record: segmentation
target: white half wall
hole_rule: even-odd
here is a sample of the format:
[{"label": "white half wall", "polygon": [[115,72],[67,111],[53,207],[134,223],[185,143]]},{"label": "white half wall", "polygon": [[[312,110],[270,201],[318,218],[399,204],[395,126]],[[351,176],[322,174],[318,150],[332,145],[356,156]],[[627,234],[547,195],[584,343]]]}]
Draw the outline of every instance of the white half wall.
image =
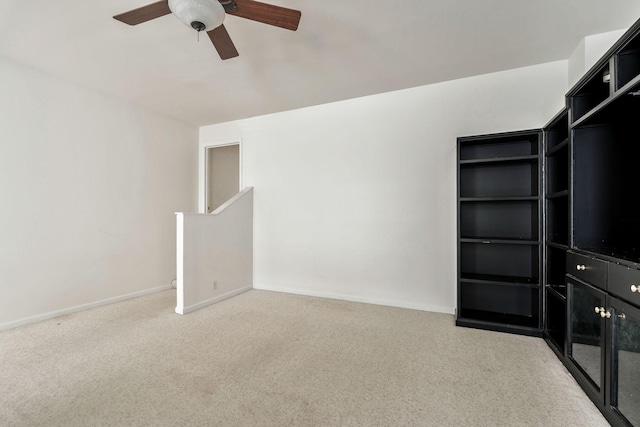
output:
[{"label": "white half wall", "polygon": [[456,137],[461,136],[541,127],[563,107],[567,83],[567,60],[545,64],[248,119],[203,127],[200,131],[200,145],[243,139],[243,183],[255,187],[254,226],[254,288],[267,289],[452,313],[455,307],[456,277]]},{"label": "white half wall", "polygon": [[176,213],[177,247],[177,298],[176,313],[185,314],[251,289],[253,277],[253,188],[245,188],[210,214],[186,213]]},{"label": "white half wall", "polygon": [[197,209],[197,128],[149,112],[114,98],[76,86],[4,59],[0,59],[0,212],[0,330],[159,289],[168,289],[175,276],[175,232],[174,211]]}]

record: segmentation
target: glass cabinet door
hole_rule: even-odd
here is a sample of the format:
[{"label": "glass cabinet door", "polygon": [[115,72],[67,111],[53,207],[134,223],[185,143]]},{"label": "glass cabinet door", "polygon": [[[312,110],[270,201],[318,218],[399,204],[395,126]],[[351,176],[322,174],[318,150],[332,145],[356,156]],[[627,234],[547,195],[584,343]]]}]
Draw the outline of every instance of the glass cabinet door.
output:
[{"label": "glass cabinet door", "polygon": [[601,401],[604,402],[604,386],[605,334],[606,307],[605,302],[605,294],[597,289],[575,280],[567,279],[570,295],[570,302],[569,343],[568,348],[569,356],[582,372],[586,385],[593,389],[595,393],[599,395]]},{"label": "glass cabinet door", "polygon": [[640,309],[633,307],[614,298],[611,298],[611,318],[613,325],[612,345],[613,347],[611,369],[611,388],[610,405],[614,408],[633,425],[640,426]]}]

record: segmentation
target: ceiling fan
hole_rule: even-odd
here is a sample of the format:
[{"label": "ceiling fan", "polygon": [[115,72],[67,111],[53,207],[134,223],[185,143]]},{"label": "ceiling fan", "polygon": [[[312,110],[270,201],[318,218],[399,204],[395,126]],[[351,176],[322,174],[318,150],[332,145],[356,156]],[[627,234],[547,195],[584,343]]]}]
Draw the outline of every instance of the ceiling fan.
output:
[{"label": "ceiling fan", "polygon": [[182,22],[199,32],[206,31],[210,39],[220,56],[224,60],[235,57],[239,55],[223,23],[226,14],[232,15],[267,24],[294,31],[298,28],[301,15],[300,11],[295,10],[251,0],[163,0],[114,16],[114,19],[130,25],[136,25],[172,13],[178,17]]}]

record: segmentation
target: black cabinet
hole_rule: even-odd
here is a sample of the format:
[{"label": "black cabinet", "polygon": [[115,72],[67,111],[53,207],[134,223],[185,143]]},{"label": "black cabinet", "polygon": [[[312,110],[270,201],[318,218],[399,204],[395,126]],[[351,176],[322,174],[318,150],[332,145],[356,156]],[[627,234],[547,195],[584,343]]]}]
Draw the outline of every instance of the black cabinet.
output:
[{"label": "black cabinet", "polygon": [[[598,262],[586,265],[587,270],[575,270],[568,268],[567,280],[569,309],[567,358],[565,364],[588,395],[603,413],[612,425],[621,426],[640,425],[640,407],[637,403],[640,393],[640,306],[623,300],[624,299],[637,301],[639,296],[640,270],[596,259],[584,254],[569,252],[567,258],[567,266],[571,267],[577,262],[590,259]],[[576,275],[594,278],[598,281],[604,280],[597,286],[579,279]],[[590,268],[594,268],[595,274],[586,274]],[[601,275],[603,267],[605,274]]]},{"label": "black cabinet", "polygon": [[633,425],[640,425],[640,406],[638,402],[640,395],[640,308],[611,297],[608,311],[612,336],[611,341],[611,359],[609,375],[609,386],[610,392],[607,405],[611,410],[623,420]]},{"label": "black cabinet", "polygon": [[609,263],[608,274],[608,285],[610,292],[614,294],[618,297],[634,305],[640,306],[640,270],[615,263]]},{"label": "black cabinet", "polygon": [[565,282],[566,262],[566,252],[569,247],[570,201],[570,178],[571,180],[568,110],[564,109],[544,127],[544,137],[545,159],[544,165],[545,207],[544,223],[545,235],[544,258],[544,337],[555,352],[563,359],[566,351],[565,345],[566,341],[567,290]]},{"label": "black cabinet", "polygon": [[584,389],[588,391],[592,398],[604,403],[605,378],[606,343],[605,341],[606,319],[603,315],[606,311],[606,294],[594,287],[574,278],[568,277],[567,281],[569,293],[569,311],[570,315],[569,322],[567,356],[573,363],[580,373],[576,377]]},{"label": "black cabinet", "polygon": [[609,298],[607,318],[610,319],[610,334],[611,338],[609,358],[607,408],[626,423],[633,425],[640,425],[640,406],[638,402],[640,394],[640,270],[615,263],[609,263],[608,274],[608,288],[611,294]]},{"label": "black cabinet", "polygon": [[570,110],[569,157],[571,162],[569,250],[566,261],[568,292],[568,325],[567,366],[590,397],[612,424],[621,426],[640,425],[640,407],[637,403],[640,396],[640,248],[640,200],[634,196],[640,182],[640,176],[636,172],[640,150],[637,138],[636,122],[640,113],[640,20],[609,51],[566,95]]},{"label": "black cabinet", "polygon": [[509,332],[542,335],[611,424],[618,426],[640,426],[640,197],[635,197],[640,185],[640,175],[637,171],[640,157],[639,133],[636,123],[640,115],[640,20],[567,92],[566,107],[540,131],[536,130],[458,138],[458,299],[456,324]]},{"label": "black cabinet", "polygon": [[566,264],[568,274],[572,275],[601,289],[606,289],[607,285],[608,263],[591,255],[587,255],[571,251],[567,253]]},{"label": "black cabinet", "polygon": [[542,198],[541,175],[542,134],[540,130],[527,131],[458,138],[458,294],[457,325],[537,335],[541,334],[541,229]]}]

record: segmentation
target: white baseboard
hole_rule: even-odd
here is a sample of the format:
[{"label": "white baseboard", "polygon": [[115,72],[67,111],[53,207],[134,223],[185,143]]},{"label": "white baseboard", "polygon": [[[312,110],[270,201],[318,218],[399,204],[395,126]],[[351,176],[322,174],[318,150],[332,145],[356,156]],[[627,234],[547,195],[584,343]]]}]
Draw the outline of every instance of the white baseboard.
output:
[{"label": "white baseboard", "polygon": [[82,311],[119,302],[167,290],[172,289],[172,285],[171,284],[159,287],[158,287],[105,299],[64,309],[25,318],[0,324],[0,331],[7,330],[46,320],[65,315],[71,314]]},{"label": "white baseboard", "polygon": [[370,304],[411,309],[430,312],[449,314],[454,314],[456,307],[445,307],[432,305],[418,304],[410,302],[355,296],[329,293],[286,288],[256,285],[254,284],[253,289],[293,294],[306,296],[332,299]]},{"label": "white baseboard", "polygon": [[232,297],[253,289],[253,286],[250,285],[245,287],[211,298],[189,306],[181,307],[176,306],[175,312],[182,315],[187,314],[200,309],[218,302]]}]

